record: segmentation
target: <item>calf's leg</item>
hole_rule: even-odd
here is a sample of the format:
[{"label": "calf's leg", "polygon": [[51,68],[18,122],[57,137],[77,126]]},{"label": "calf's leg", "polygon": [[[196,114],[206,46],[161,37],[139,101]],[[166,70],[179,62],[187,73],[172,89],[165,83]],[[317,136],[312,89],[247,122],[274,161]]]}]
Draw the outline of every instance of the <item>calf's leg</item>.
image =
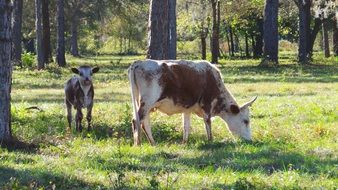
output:
[{"label": "calf's leg", "polygon": [[65,101],[67,109],[67,119],[69,128],[71,128],[72,116],[72,106],[66,99]]},{"label": "calf's leg", "polygon": [[83,114],[81,108],[77,108],[76,119],[76,130],[81,132],[82,130],[82,125],[81,123],[83,118]]},{"label": "calf's leg", "polygon": [[88,125],[88,126],[87,130],[90,131],[92,127],[91,123],[92,117],[92,111],[93,105],[91,104],[87,109],[87,113],[86,117]]}]

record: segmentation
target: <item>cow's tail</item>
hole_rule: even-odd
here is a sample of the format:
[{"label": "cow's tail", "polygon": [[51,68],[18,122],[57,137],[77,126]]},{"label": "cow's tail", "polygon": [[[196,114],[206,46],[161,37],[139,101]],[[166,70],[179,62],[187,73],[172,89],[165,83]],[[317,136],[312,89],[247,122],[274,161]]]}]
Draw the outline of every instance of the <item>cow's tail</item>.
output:
[{"label": "cow's tail", "polygon": [[136,80],[135,75],[135,71],[136,67],[135,64],[133,64],[129,67],[128,71],[128,75],[131,91],[132,102],[133,108],[133,115],[132,126],[134,137],[134,145],[139,145],[140,143],[139,137],[140,131],[140,121],[138,113],[139,105],[139,89],[138,89]]}]

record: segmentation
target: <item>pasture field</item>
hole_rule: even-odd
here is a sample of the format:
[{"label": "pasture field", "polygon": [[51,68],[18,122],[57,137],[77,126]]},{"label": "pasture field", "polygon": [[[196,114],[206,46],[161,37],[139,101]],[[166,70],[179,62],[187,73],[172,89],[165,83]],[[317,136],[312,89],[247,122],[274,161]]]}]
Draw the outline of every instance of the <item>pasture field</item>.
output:
[{"label": "pasture field", "polygon": [[[206,134],[202,119],[193,115],[191,133],[188,144],[181,144],[182,136],[182,123],[180,115],[169,116],[156,112],[151,115],[153,133],[157,146],[150,146],[143,136],[142,147],[132,147],[131,120],[131,103],[126,69],[133,61],[144,56],[104,56],[76,58],[67,57],[69,67],[60,69],[51,63],[45,71],[15,68],[13,75],[12,98],[12,132],[18,139],[34,146],[20,147],[12,149],[0,148],[0,189],[338,189],[338,66],[336,58],[324,59],[316,55],[312,65],[302,66],[295,63],[290,54],[282,53],[279,67],[257,67],[259,60],[221,60],[220,68],[225,83],[241,105],[255,96],[259,96],[251,109],[252,117],[253,142],[245,142],[232,136],[223,122],[218,117],[212,121],[213,142],[206,142]],[[77,66],[82,64],[96,65],[102,68],[94,77],[95,99],[93,114],[93,131],[89,132],[85,130],[80,134],[72,130],[68,131],[63,100],[64,94],[63,89],[65,81],[73,75],[70,71],[70,66]],[[32,106],[36,106],[42,110],[26,109]]]}]

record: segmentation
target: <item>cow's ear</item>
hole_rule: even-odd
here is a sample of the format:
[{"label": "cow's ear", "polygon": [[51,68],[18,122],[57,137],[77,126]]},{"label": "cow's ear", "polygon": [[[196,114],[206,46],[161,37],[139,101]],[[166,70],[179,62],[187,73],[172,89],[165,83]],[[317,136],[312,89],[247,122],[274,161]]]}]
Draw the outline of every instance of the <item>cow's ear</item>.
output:
[{"label": "cow's ear", "polygon": [[71,68],[71,71],[76,74],[79,74],[79,70],[76,68]]},{"label": "cow's ear", "polygon": [[237,114],[240,112],[240,108],[236,105],[232,104],[231,106],[230,104],[230,109],[231,113],[236,115]]},{"label": "cow's ear", "polygon": [[92,69],[92,73],[95,73],[99,71],[99,67],[95,67]]}]

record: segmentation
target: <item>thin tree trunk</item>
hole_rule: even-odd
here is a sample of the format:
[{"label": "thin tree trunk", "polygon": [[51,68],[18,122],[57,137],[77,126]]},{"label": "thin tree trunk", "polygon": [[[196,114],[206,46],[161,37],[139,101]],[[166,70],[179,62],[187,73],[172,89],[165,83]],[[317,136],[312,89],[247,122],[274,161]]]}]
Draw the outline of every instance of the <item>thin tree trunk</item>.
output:
[{"label": "thin tree trunk", "polygon": [[78,49],[78,27],[79,19],[77,13],[77,11],[75,11],[71,20],[71,46],[70,51],[72,56],[79,57],[80,55]]},{"label": "thin tree trunk", "polygon": [[177,40],[176,19],[176,0],[168,0],[169,5],[168,10],[169,8],[168,17],[169,26],[168,39],[168,46],[169,44],[168,51],[168,59],[176,59]]},{"label": "thin tree trunk", "polygon": [[227,33],[226,32],[226,37],[228,49],[229,57],[231,57],[231,49],[229,35],[229,29]]},{"label": "thin tree trunk", "polygon": [[212,58],[211,62],[215,64],[219,63],[218,62],[219,52],[219,29],[218,12],[219,0],[217,3],[217,0],[213,0],[211,1],[212,7],[212,24],[213,22],[212,31],[212,46],[211,48]]},{"label": "thin tree trunk", "polygon": [[[264,44],[263,50],[264,54],[264,60],[270,61],[274,63],[278,63],[278,12],[279,0],[266,0],[265,4],[264,13],[264,25],[263,23],[264,30],[263,34]],[[264,61],[263,61],[262,63],[269,63]]]},{"label": "thin tree trunk", "polygon": [[12,37],[13,41],[12,48],[12,60],[21,67],[22,67],[22,62],[21,58],[22,50],[22,31],[21,33],[22,27],[22,18],[23,4],[23,0],[15,0],[14,3],[13,19],[12,30]]},{"label": "thin tree trunk", "polygon": [[65,53],[65,39],[64,32],[65,28],[64,11],[64,0],[57,0],[57,42],[56,57],[56,61],[58,65],[62,67],[66,66]]},{"label": "thin tree trunk", "polygon": [[47,64],[51,62],[52,62],[52,56],[50,38],[50,30],[49,11],[49,0],[42,0],[42,14],[43,32],[43,43],[44,59],[44,63]]},{"label": "thin tree trunk", "polygon": [[42,9],[42,5],[41,0],[35,0],[35,14],[36,18],[35,22],[36,30],[36,35],[37,51],[38,69],[43,69],[45,68],[44,59],[43,40],[42,21],[42,15],[41,13]]},{"label": "thin tree trunk", "polygon": [[151,0],[150,3],[150,9],[148,27],[148,45],[147,58],[160,60],[169,58],[168,57],[168,34],[169,30],[168,17],[168,0]]},{"label": "thin tree trunk", "polygon": [[[309,34],[310,36],[308,44],[308,51],[307,53],[310,61],[312,59],[314,43],[316,39],[317,35],[321,29],[322,28],[322,24],[324,21],[322,19],[318,18],[316,18],[314,22],[314,25],[312,30],[310,29],[310,25],[308,26],[309,28]],[[309,22],[311,22],[310,20],[309,18]],[[311,17],[311,15],[308,16]]]},{"label": "thin tree trunk", "polygon": [[231,53],[232,58],[234,55],[234,48],[235,50],[234,44],[234,40],[232,28],[233,27],[229,26],[229,31],[230,39]]},{"label": "thin tree trunk", "polygon": [[250,57],[249,50],[248,38],[248,34],[246,32],[245,35],[245,52],[246,58],[249,58]]},{"label": "thin tree trunk", "polygon": [[328,32],[327,23],[325,22],[322,23],[323,36],[324,52],[324,54],[326,58],[329,57],[330,57],[330,50],[329,45]]},{"label": "thin tree trunk", "polygon": [[337,17],[334,18],[333,27],[333,47],[334,55],[337,56],[338,56],[338,26]]},{"label": "thin tree trunk", "polygon": [[11,38],[11,9],[12,9],[10,0],[0,0],[0,59],[0,145],[4,141],[8,141],[12,139],[11,128],[11,112],[10,107],[11,95],[10,97],[11,91],[11,87],[12,67],[10,59],[11,57],[11,47],[12,43]]},{"label": "thin tree trunk", "polygon": [[206,60],[206,39],[207,35],[205,31],[202,31],[205,29],[203,28],[200,36],[201,42],[201,46],[202,60]]}]

